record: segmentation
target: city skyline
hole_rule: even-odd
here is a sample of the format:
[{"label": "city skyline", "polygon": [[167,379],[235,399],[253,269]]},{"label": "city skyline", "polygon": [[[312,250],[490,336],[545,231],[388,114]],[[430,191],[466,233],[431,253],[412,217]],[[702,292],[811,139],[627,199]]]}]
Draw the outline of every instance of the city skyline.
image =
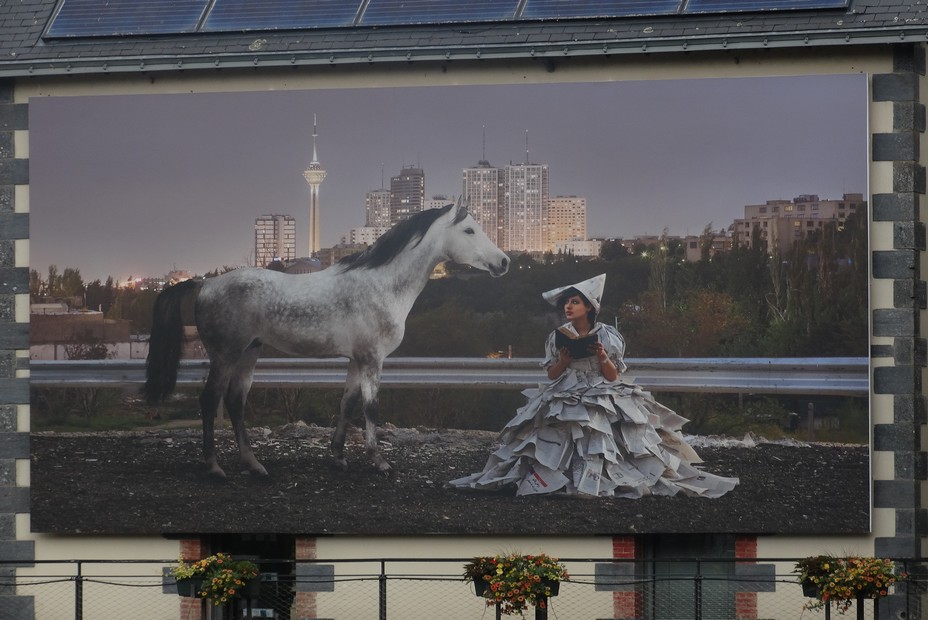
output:
[{"label": "city skyline", "polygon": [[496,167],[528,160],[550,167],[550,196],[573,195],[587,197],[589,236],[612,237],[658,234],[667,226],[673,235],[699,234],[708,223],[721,229],[743,214],[743,206],[810,193],[833,199],[848,193],[867,193],[866,79],[865,75],[638,82],[385,88],[221,94],[41,98],[30,102],[31,267],[43,273],[50,264],[79,268],[85,280],[160,275],[176,267],[196,273],[249,263],[255,218],[265,213],[290,213],[297,219],[297,248],[307,246],[309,187],[302,174],[313,157],[313,115],[317,115],[319,159],[328,173],[318,192],[323,248],[365,223],[365,195],[409,165],[425,169],[425,194],[461,195],[463,170],[486,158]]}]

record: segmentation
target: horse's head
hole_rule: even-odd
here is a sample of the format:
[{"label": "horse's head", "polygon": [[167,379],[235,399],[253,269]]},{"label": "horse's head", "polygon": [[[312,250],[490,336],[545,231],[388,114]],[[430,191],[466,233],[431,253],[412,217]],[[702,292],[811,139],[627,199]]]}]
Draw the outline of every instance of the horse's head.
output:
[{"label": "horse's head", "polygon": [[495,278],[503,275],[509,270],[509,257],[491,241],[476,221],[459,199],[457,205],[448,205],[448,224],[445,228],[444,241],[444,253],[447,259],[457,263],[471,266],[488,272]]}]

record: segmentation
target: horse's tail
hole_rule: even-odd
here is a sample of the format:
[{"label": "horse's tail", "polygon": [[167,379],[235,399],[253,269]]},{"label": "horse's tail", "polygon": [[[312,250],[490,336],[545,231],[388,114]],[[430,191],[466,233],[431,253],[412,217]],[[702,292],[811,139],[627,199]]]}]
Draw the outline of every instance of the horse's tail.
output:
[{"label": "horse's tail", "polygon": [[146,382],[142,392],[148,402],[154,404],[161,401],[175,389],[177,372],[184,342],[182,308],[185,299],[191,295],[195,297],[202,285],[201,281],[187,280],[166,289],[159,294],[154,304],[153,319],[149,344],[149,351],[146,363]]}]

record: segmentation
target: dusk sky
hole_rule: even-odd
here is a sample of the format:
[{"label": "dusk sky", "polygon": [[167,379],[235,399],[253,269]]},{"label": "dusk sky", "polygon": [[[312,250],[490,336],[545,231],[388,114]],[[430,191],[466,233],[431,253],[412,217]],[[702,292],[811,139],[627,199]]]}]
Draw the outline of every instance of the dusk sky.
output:
[{"label": "dusk sky", "polygon": [[526,161],[526,130],[530,161],[549,165],[551,195],[576,195],[588,198],[590,237],[630,237],[642,234],[699,234],[708,223],[719,230],[743,215],[744,205],[811,194],[835,200],[845,193],[867,193],[866,77],[862,75],[539,85],[423,87],[212,94],[35,98],[30,101],[31,267],[45,275],[49,265],[80,268],[84,280],[160,276],[175,268],[201,273],[226,265],[239,266],[253,260],[254,218],[267,213],[292,214],[297,220],[297,255],[307,254],[309,188],[301,174],[312,159],[313,114],[318,118],[317,156],[328,174],[320,189],[322,246],[334,245],[352,228],[365,225],[364,193],[383,186],[407,164],[424,168],[427,196],[461,194],[461,171],[484,157],[497,167]]}]

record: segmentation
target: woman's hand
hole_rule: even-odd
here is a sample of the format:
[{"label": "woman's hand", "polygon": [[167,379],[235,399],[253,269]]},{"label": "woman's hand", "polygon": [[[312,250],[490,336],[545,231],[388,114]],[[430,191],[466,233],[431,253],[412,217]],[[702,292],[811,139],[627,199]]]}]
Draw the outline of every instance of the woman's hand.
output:
[{"label": "woman's hand", "polygon": [[573,359],[569,351],[566,347],[561,347],[558,352],[558,361],[548,369],[547,374],[549,379],[552,380],[560,376],[567,368]]},{"label": "woman's hand", "polygon": [[589,347],[596,356],[600,365],[600,371],[603,377],[608,381],[615,381],[618,377],[618,370],[616,366],[609,357],[602,342],[597,342]]}]

